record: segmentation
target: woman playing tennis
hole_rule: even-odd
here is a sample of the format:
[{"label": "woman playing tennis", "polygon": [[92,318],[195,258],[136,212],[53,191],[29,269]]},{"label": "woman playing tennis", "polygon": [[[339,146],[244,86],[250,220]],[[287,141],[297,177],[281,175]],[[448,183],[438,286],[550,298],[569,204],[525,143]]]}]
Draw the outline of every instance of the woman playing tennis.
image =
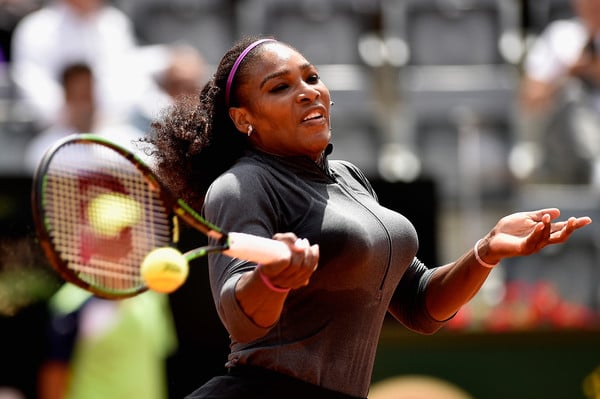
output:
[{"label": "woman playing tennis", "polygon": [[574,231],[591,223],[590,217],[574,217],[559,222],[560,211],[554,208],[515,213],[505,217],[458,259],[444,266],[426,265],[415,257],[419,241],[413,225],[403,215],[380,205],[369,182],[357,167],[347,162],[327,158],[332,151],[330,124],[331,101],[328,89],[319,77],[318,69],[293,47],[271,38],[244,38],[224,55],[212,79],[202,90],[198,107],[181,103],[153,125],[159,174],[176,194],[202,210],[204,217],[225,229],[274,238],[290,246],[290,259],[260,265],[219,254],[209,256],[210,280],[216,308],[231,337],[231,350],[224,375],[214,377],[187,398],[367,398],[379,335],[388,312],[407,328],[428,335],[438,330],[478,291],[494,267],[504,258],[534,254],[548,245],[565,243]]}]

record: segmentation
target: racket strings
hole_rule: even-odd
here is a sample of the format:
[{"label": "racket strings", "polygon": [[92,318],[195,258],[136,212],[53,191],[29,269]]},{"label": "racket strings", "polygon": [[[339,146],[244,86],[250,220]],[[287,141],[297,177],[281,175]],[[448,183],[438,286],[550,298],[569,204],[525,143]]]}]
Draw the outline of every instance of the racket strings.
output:
[{"label": "racket strings", "polygon": [[154,248],[170,245],[172,234],[169,214],[157,191],[151,190],[144,175],[130,162],[111,148],[83,142],[74,142],[62,147],[54,154],[47,167],[43,189],[46,228],[54,246],[66,267],[80,279],[97,288],[110,292],[122,293],[137,290],[145,285],[140,276],[140,265],[145,256]]}]

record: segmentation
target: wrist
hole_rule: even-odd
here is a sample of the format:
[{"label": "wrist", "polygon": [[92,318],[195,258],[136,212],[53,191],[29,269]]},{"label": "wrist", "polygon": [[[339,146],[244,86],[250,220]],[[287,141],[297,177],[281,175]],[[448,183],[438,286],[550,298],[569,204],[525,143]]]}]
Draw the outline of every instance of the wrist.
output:
[{"label": "wrist", "polygon": [[269,277],[263,272],[262,268],[262,264],[258,264],[256,268],[256,270],[263,284],[270,290],[274,292],[281,293],[288,293],[290,290],[290,288],[286,288],[280,287],[272,283]]},{"label": "wrist", "polygon": [[479,247],[480,245],[484,240],[485,239],[479,239],[475,244],[473,248],[474,256],[477,261],[480,265],[491,269],[498,265],[499,263],[500,262],[493,263],[489,263],[482,259],[480,255]]}]

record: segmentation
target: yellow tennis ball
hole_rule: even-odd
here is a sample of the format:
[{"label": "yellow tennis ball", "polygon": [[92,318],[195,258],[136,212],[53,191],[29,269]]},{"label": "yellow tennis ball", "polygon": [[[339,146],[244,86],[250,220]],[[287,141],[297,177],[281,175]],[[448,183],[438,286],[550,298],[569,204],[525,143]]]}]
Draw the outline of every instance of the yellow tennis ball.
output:
[{"label": "yellow tennis ball", "polygon": [[141,265],[141,275],[147,286],[152,290],[164,293],[171,293],[181,286],[187,278],[189,271],[189,267],[188,262],[182,254],[176,249],[169,247],[162,247],[153,250],[145,257]]},{"label": "yellow tennis ball", "polygon": [[94,232],[104,237],[117,237],[122,230],[135,224],[142,218],[142,208],[138,202],[124,194],[116,193],[105,193],[97,196],[90,202],[87,208],[87,214],[88,220]]}]

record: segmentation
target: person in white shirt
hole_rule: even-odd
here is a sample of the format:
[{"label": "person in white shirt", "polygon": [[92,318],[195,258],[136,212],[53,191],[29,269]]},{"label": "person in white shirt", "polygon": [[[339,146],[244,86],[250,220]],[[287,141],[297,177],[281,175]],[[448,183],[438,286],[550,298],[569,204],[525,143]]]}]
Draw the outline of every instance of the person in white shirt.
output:
[{"label": "person in white shirt", "polygon": [[[571,0],[575,18],[552,21],[535,40],[528,51],[523,63],[523,76],[519,92],[520,129],[518,142],[512,153],[511,166],[518,177],[527,178],[535,172],[542,181],[568,183],[595,182],[593,165],[600,156],[600,136],[593,133],[600,125],[600,59],[597,53],[600,43],[600,0]],[[556,157],[551,154],[553,150],[565,155],[559,160],[560,166],[552,167],[552,162],[556,163]],[[581,165],[575,165],[578,158]],[[568,155],[563,151],[573,151]]]},{"label": "person in white shirt", "polygon": [[125,113],[144,83],[140,78],[144,76],[136,70],[138,64],[130,62],[137,48],[137,42],[132,22],[126,14],[104,0],[54,0],[43,7],[25,16],[16,26],[11,45],[12,56],[11,65],[11,75],[17,90],[17,97],[31,108],[42,126],[47,126],[56,121],[62,102],[62,90],[59,80],[61,71],[69,64],[84,62],[91,66],[97,79],[96,83],[98,107],[107,115]]}]

